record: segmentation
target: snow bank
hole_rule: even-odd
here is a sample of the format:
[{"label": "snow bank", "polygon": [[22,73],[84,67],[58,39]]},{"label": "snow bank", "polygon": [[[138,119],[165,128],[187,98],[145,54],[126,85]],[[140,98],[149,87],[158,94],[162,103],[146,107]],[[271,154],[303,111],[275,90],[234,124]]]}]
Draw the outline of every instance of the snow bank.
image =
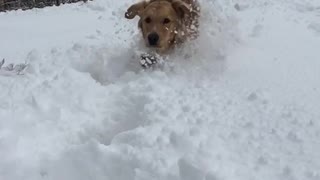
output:
[{"label": "snow bank", "polygon": [[214,1],[202,0],[203,12],[200,38],[178,50],[168,61],[168,66],[150,71],[141,70],[135,57],[137,53],[144,50],[138,42],[139,36],[135,21],[128,21],[123,18],[123,12],[132,1],[100,1],[21,12],[0,13],[0,29],[6,28],[0,36],[6,43],[0,43],[0,56],[16,63],[27,62],[29,67],[23,76],[0,76],[0,180],[35,180],[39,179],[58,180],[79,180],[96,179],[125,180],[129,179],[212,180],[284,179],[315,180],[320,178],[319,141],[319,90],[319,55],[317,49],[320,43],[316,25],[319,8],[318,1],[308,1],[303,9],[298,1]]}]

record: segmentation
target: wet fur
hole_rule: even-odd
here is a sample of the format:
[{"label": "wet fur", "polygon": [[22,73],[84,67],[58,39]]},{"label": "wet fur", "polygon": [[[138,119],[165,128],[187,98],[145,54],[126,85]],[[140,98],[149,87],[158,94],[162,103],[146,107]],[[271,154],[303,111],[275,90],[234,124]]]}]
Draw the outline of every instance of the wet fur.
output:
[{"label": "wet fur", "polygon": [[[198,36],[198,32],[199,24],[198,20],[200,12],[200,6],[196,0],[155,0],[145,1],[145,0],[132,5],[129,7],[125,15],[126,19],[132,19],[136,16],[140,17],[138,24],[138,26],[141,30],[146,46],[149,47],[159,53],[165,53],[174,48],[178,44],[180,44],[190,39],[194,39]],[[155,32],[159,35],[159,45],[156,47],[151,47],[148,43],[148,35]],[[169,23],[165,23],[165,19],[169,19]],[[148,22],[147,18],[151,19]]]}]

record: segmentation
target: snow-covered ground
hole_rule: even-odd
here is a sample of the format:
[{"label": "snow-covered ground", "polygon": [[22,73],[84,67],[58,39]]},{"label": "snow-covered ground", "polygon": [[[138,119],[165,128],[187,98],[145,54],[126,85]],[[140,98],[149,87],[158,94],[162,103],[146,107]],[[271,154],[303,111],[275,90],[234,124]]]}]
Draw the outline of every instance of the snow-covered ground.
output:
[{"label": "snow-covered ground", "polygon": [[162,68],[144,71],[140,68],[135,55],[143,50],[138,41],[140,36],[136,24],[137,20],[129,21],[123,17],[126,9],[135,0],[97,0],[93,2],[22,11],[0,13],[0,59],[5,58],[7,63],[28,63],[29,67],[23,75],[11,76],[0,74],[0,180],[130,180],[272,180],[320,180],[320,172],[320,0],[314,0],[202,0],[201,36],[196,41],[186,45],[169,58],[168,65]]}]

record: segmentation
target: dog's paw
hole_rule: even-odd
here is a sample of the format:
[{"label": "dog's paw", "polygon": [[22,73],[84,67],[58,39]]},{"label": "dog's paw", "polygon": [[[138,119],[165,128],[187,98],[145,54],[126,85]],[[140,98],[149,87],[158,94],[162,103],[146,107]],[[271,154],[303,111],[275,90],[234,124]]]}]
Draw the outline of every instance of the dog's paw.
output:
[{"label": "dog's paw", "polygon": [[150,54],[144,53],[145,54],[141,54],[140,59],[140,64],[143,68],[147,68],[150,67],[158,62],[158,58],[155,56]]}]

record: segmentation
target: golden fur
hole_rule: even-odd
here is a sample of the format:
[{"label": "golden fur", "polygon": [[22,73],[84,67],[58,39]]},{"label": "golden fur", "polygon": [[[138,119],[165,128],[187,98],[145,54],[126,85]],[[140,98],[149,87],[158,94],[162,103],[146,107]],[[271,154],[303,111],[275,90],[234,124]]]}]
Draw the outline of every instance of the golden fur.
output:
[{"label": "golden fur", "polygon": [[173,48],[177,44],[181,43],[189,39],[195,39],[198,35],[198,30],[199,24],[198,20],[200,11],[200,7],[196,0],[151,0],[147,1],[145,0],[134,4],[129,8],[125,14],[126,19],[132,19],[136,16],[139,16],[140,18],[138,25],[141,30],[146,46],[156,50],[159,53],[164,53]]}]

